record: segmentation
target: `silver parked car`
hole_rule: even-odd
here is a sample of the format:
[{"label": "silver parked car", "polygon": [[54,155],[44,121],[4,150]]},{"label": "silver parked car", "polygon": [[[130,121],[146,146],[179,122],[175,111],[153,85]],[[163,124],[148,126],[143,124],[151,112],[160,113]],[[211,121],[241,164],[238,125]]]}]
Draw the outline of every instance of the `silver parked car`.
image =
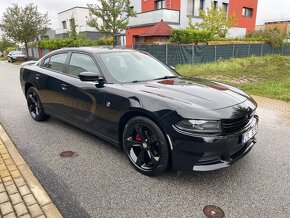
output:
[{"label": "silver parked car", "polygon": [[7,56],[8,62],[11,62],[12,63],[16,61],[22,61],[27,60],[27,58],[25,54],[21,51],[10,51]]}]

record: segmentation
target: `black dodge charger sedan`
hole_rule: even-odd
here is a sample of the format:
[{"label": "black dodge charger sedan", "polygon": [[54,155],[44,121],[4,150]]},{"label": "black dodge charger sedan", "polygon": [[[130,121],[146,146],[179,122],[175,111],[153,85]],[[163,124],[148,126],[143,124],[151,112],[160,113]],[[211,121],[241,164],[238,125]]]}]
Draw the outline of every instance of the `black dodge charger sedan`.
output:
[{"label": "black dodge charger sedan", "polygon": [[43,121],[53,116],[91,133],[117,146],[123,148],[131,163],[137,170],[146,175],[160,175],[168,166],[175,171],[182,171],[186,170],[203,171],[220,169],[228,166],[248,153],[256,142],[255,136],[258,128],[258,117],[256,113],[257,104],[252,98],[237,88],[216,82],[190,78],[183,78],[173,69],[144,52],[129,50],[91,48],[70,48],[68,49],[61,49],[48,54],[37,62],[24,64],[20,71],[20,79],[22,88],[27,100],[28,109],[33,119],[37,121]]}]

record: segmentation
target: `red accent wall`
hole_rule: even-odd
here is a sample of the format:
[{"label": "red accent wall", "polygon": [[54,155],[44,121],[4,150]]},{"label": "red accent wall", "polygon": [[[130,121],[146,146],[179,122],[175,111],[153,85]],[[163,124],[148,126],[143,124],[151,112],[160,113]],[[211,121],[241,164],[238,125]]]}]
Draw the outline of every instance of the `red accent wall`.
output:
[{"label": "red accent wall", "polygon": [[132,46],[135,42],[135,41],[134,37],[142,34],[152,26],[142,26],[144,27],[128,28],[126,31],[126,47],[128,48],[132,48]]},{"label": "red accent wall", "polygon": [[[229,5],[229,15],[235,15],[237,19],[237,24],[234,26],[237,27],[246,28],[248,33],[254,30],[255,28],[256,19],[257,11],[258,0],[230,0]],[[251,17],[243,17],[242,13],[243,7],[252,8],[253,10],[253,16]]]},{"label": "red accent wall", "polygon": [[170,8],[167,9],[180,10],[180,4],[181,6],[180,0],[165,0],[168,1],[171,6]]},{"label": "red accent wall", "polygon": [[[142,12],[145,12],[155,10],[155,4],[156,0],[150,0],[144,1],[146,0],[141,0],[142,2],[141,8]],[[180,10],[180,0],[165,0],[165,6],[167,9]]]}]

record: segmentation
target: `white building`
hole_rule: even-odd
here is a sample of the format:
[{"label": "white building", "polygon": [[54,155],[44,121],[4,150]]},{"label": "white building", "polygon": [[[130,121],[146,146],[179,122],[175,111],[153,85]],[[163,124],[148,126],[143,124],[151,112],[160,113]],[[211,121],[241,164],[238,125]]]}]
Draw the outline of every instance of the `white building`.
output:
[{"label": "white building", "polygon": [[[64,38],[68,37],[69,33],[71,30],[71,25],[72,19],[74,19],[76,27],[77,33],[81,33],[88,37],[90,39],[97,39],[103,35],[97,31],[96,28],[91,27],[87,25],[87,21],[89,18],[89,8],[85,7],[74,7],[59,13],[58,12],[59,29],[56,30],[56,38]],[[97,23],[102,24],[102,20],[100,18]]]}]

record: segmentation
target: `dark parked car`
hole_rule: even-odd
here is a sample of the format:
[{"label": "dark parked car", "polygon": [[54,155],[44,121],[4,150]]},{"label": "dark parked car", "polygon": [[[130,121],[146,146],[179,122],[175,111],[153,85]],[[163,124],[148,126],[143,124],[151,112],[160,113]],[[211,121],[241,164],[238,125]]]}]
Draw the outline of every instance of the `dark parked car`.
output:
[{"label": "dark parked car", "polygon": [[11,62],[12,63],[16,61],[22,61],[27,60],[27,58],[25,54],[21,51],[10,51],[7,56],[8,62]]},{"label": "dark parked car", "polygon": [[90,132],[115,145],[123,148],[133,166],[139,171],[147,175],[156,175],[161,173],[168,167],[176,171],[192,170],[205,171],[223,168],[228,166],[248,153],[256,142],[255,136],[257,132],[258,117],[255,113],[257,105],[252,98],[237,88],[216,82],[182,77],[174,70],[146,53],[137,51],[127,50],[87,48],[69,48],[55,51],[45,56],[35,64],[29,63],[21,68],[20,78],[23,91],[26,97],[29,111],[33,119],[37,121],[42,121],[52,116]]}]

